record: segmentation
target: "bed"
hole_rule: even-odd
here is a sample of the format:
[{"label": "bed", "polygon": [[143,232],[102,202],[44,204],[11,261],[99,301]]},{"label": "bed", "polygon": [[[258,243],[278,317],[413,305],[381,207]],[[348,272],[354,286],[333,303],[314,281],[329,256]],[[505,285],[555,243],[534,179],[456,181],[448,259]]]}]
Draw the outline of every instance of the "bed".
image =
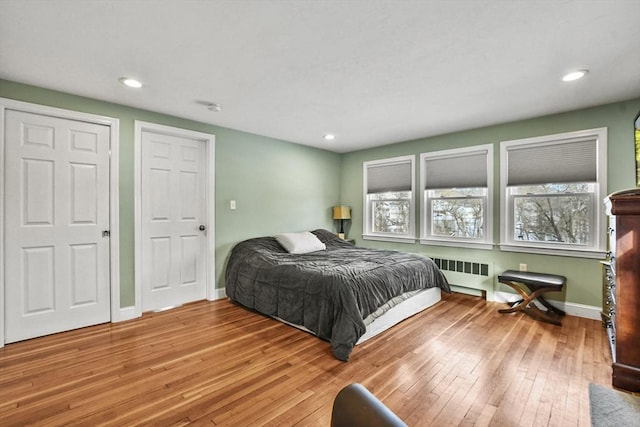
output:
[{"label": "bed", "polygon": [[[330,341],[333,354],[340,360],[347,361],[355,345],[409,316],[440,300],[440,291],[451,292],[446,278],[431,259],[424,256],[395,251],[360,248],[339,238],[329,231],[320,229],[305,234],[314,241],[311,247],[292,247],[288,240],[294,233],[249,239],[239,243],[232,249],[225,272],[226,292],[230,300],[243,306],[308,331],[325,340]],[[392,316],[396,318],[388,322],[386,316]]]}]

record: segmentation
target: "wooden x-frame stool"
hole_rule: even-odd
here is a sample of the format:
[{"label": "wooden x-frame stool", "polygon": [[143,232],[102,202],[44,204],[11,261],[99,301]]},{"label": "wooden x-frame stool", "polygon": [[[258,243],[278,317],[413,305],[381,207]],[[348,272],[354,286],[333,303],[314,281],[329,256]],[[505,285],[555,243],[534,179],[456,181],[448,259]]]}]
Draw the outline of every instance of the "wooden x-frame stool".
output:
[{"label": "wooden x-frame stool", "polygon": [[[567,279],[563,276],[539,273],[515,271],[516,270],[508,270],[498,276],[498,281],[511,287],[523,298],[517,301],[508,303],[512,307],[508,309],[500,309],[498,313],[511,313],[522,311],[535,319],[557,325],[562,325],[557,316],[564,316],[566,313],[550,304],[542,295],[547,292],[561,292]],[[534,299],[539,302],[548,310],[542,310],[535,304]],[[530,293],[526,293],[528,289]]]}]

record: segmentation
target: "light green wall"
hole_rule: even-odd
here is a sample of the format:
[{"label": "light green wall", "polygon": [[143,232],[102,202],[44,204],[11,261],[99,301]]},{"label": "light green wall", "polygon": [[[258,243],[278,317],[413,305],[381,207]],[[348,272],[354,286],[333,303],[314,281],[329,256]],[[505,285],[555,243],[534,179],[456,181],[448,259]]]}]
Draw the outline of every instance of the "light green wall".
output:
[{"label": "light green wall", "polygon": [[[595,306],[601,306],[601,273],[599,260],[505,252],[498,250],[479,250],[417,244],[373,242],[361,240],[363,203],[362,162],[371,160],[467,146],[494,143],[494,172],[495,194],[499,196],[499,141],[539,136],[571,131],[603,127],[608,127],[608,192],[635,187],[635,161],[633,137],[633,121],[640,108],[640,99],[554,115],[406,142],[344,154],[342,160],[341,201],[352,206],[352,222],[349,237],[357,239],[357,244],[370,247],[382,247],[446,258],[472,260],[493,265],[496,273],[509,269],[518,269],[520,263],[528,264],[528,270],[565,275],[569,279],[564,292],[556,298],[569,302]],[[500,224],[499,211],[500,201],[497,196],[494,205],[494,241],[499,242]],[[510,290],[495,281],[495,290]],[[419,172],[416,177],[417,185],[420,181]],[[418,205],[417,218],[421,211]]]},{"label": "light green wall", "polygon": [[[296,231],[320,228],[332,229],[331,206],[340,203],[352,206],[352,218],[348,236],[357,240],[360,245],[389,248],[447,258],[476,260],[480,262],[493,264],[496,272],[511,268],[516,270],[521,262],[527,263],[530,271],[541,271],[566,275],[569,280],[565,292],[558,298],[570,302],[596,306],[601,305],[601,274],[598,260],[478,250],[408,244],[362,241],[362,161],[494,142],[496,195],[499,182],[499,141],[601,127],[608,127],[608,192],[635,186],[635,172],[632,122],[640,107],[639,99],[560,114],[396,144],[341,155],[244,132],[12,82],[0,80],[0,97],[118,118],[120,122],[120,200],[121,307],[134,304],[134,258],[133,161],[134,119],[215,134],[216,141],[216,287],[224,287],[223,273],[227,257],[234,244],[246,238],[272,234],[282,231]],[[499,216],[495,214],[494,233],[496,243],[499,235]],[[237,211],[229,210],[229,203],[232,199],[237,201]],[[494,212],[499,212],[499,199],[495,199]],[[508,290],[495,282],[496,290]]]},{"label": "light green wall", "polygon": [[[216,287],[223,287],[224,266],[230,250],[234,244],[246,238],[272,234],[284,231],[298,231],[319,228],[332,229],[331,207],[339,201],[340,155],[283,141],[152,112],[7,81],[0,79],[0,97],[117,118],[120,125],[120,233],[121,307],[134,305],[134,206],[133,201],[134,119],[203,132],[215,134],[216,218],[215,232],[216,236]],[[229,210],[230,199],[237,200],[237,210]]]}]

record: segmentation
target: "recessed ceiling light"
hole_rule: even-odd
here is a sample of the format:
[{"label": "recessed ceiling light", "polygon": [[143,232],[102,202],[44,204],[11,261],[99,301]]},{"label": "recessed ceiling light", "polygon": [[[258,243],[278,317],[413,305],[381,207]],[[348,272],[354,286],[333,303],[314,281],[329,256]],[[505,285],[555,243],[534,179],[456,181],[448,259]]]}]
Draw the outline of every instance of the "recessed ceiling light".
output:
[{"label": "recessed ceiling light", "polygon": [[563,76],[562,80],[566,82],[573,81],[577,80],[585,76],[588,72],[588,70],[578,70],[569,73]]},{"label": "recessed ceiling light", "polygon": [[335,140],[335,138],[336,138],[334,134],[325,134],[324,137],[325,140]]},{"label": "recessed ceiling light", "polygon": [[137,80],[132,78],[123,77],[119,79],[120,82],[125,85],[132,88],[139,88],[143,87],[141,82]]}]

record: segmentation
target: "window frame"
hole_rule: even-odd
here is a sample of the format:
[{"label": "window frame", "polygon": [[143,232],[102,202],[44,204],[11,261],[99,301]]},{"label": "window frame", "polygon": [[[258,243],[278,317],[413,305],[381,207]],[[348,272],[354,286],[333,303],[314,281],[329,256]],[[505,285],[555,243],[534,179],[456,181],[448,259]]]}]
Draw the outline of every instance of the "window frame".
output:
[{"label": "window frame", "polygon": [[[606,217],[604,204],[599,202],[607,195],[607,128],[603,127],[514,140],[501,141],[500,146],[500,209],[502,214],[500,232],[500,251],[531,253],[601,259],[606,257]],[[508,163],[509,151],[535,146],[556,146],[560,144],[576,142],[576,140],[595,140],[596,148],[596,180],[594,184],[594,192],[590,194],[591,201],[590,246],[560,242],[526,241],[514,239],[515,201],[518,197],[526,197],[526,195],[512,195],[507,184],[508,177]],[[547,184],[563,184],[561,183],[543,183]]]},{"label": "window frame", "polygon": [[[494,164],[493,143],[466,147],[422,153],[420,155],[420,166],[421,182],[420,193],[421,201],[420,205],[422,210],[421,219],[421,231],[420,244],[435,245],[461,247],[490,250],[494,247],[493,227],[494,181]],[[431,234],[432,216],[432,200],[441,200],[446,198],[428,198],[426,164],[427,159],[445,159],[475,156],[480,154],[485,155],[487,176],[486,196],[471,197],[484,199],[483,214],[483,221],[484,235],[482,239],[477,238],[436,236]]]},{"label": "window frame", "polygon": [[[415,214],[415,155],[408,155],[390,158],[368,161],[363,162],[363,232],[362,236],[364,240],[373,240],[390,242],[411,243],[415,243],[416,239]],[[373,201],[368,199],[368,170],[371,166],[376,167],[390,165],[403,164],[410,163],[411,179],[411,195],[409,199],[409,221],[407,233],[395,233],[373,232]]]}]

